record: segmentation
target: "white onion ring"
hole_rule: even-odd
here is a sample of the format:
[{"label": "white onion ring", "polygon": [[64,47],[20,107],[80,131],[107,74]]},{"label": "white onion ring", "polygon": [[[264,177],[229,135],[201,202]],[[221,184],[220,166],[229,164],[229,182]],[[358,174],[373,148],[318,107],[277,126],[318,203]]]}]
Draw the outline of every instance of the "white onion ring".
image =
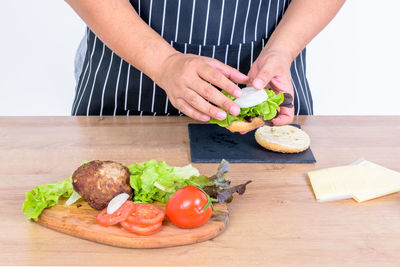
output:
[{"label": "white onion ring", "polygon": [[109,203],[107,207],[107,214],[112,214],[116,211],[128,200],[129,196],[127,193],[121,193],[113,198]]},{"label": "white onion ring", "polygon": [[73,191],[73,192],[66,202],[65,204],[68,206],[72,205],[73,204],[82,197],[75,191]]},{"label": "white onion ring", "polygon": [[242,93],[241,97],[236,99],[234,102],[239,105],[240,108],[247,108],[252,107],[258,105],[262,103],[268,99],[268,95],[265,90],[258,90],[252,87],[247,87],[242,89]]}]

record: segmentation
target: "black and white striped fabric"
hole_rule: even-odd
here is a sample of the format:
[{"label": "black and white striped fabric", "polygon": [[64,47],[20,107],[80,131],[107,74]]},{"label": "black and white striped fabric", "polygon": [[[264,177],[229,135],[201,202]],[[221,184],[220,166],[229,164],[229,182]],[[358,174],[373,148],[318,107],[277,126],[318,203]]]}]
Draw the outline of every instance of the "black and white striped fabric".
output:
[{"label": "black and white striped fabric", "polygon": [[[130,0],[131,3],[142,19],[146,22],[177,50],[183,53],[190,53],[214,58],[239,70],[243,73],[247,74],[252,64],[256,59],[279,22],[291,0]],[[133,67],[110,50],[89,28],[86,35],[86,54],[77,86],[72,109],[72,115],[177,115],[181,113],[171,105],[165,92],[143,73]],[[313,114],[313,102],[306,76],[306,53],[304,49],[294,61],[291,68],[291,78],[295,92],[295,114],[302,114],[309,115]]]}]

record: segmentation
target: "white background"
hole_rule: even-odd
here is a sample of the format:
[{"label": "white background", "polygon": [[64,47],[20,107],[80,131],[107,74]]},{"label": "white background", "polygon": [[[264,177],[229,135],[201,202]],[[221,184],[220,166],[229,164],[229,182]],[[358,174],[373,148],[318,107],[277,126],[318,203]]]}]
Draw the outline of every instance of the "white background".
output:
[{"label": "white background", "polygon": [[[338,15],[327,28],[312,41],[308,47],[307,64],[307,73],[314,99],[315,115],[365,115],[369,114],[384,115],[400,115],[399,99],[400,95],[399,74],[400,50],[400,1],[396,0],[375,1],[371,0],[349,0]],[[48,0],[26,1],[20,0],[0,1],[0,32],[1,36],[0,49],[0,115],[70,115],[75,83],[73,72],[74,53],[85,30],[84,24],[64,1]]]}]

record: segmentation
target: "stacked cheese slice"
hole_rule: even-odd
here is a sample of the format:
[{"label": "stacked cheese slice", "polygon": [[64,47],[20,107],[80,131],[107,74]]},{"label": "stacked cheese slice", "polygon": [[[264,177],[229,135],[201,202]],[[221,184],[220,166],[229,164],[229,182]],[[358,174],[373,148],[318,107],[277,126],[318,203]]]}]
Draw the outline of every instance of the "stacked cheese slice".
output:
[{"label": "stacked cheese slice", "polygon": [[321,202],[352,198],[354,198],[358,203],[364,201],[400,191],[400,173],[394,171],[368,161],[362,160],[356,164],[352,165],[338,167],[325,169],[309,172],[308,175],[317,200]]}]

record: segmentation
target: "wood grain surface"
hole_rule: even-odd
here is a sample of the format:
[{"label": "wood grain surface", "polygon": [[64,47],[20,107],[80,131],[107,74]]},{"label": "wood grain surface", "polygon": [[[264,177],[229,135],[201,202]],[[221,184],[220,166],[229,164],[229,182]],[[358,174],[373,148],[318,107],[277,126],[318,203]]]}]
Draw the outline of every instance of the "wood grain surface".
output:
[{"label": "wood grain surface", "polygon": [[[85,265],[100,266],[104,265],[225,266],[305,265],[324,266],[400,266],[400,193],[361,203],[350,200],[322,203],[316,202],[306,175],[311,170],[347,164],[363,157],[368,160],[400,172],[400,117],[298,117],[295,121],[311,136],[311,147],[317,160],[317,164],[232,164],[229,178],[235,184],[251,179],[245,194],[237,197],[229,205],[229,226],[222,234],[211,240],[191,245],[158,249],[126,249],[103,245],[60,233],[26,220],[21,210],[25,192],[37,185],[53,182],[69,177],[83,160],[100,159],[131,163],[153,159],[166,160],[169,164],[182,166],[190,162],[187,127],[187,123],[193,121],[182,117],[118,117],[0,117],[0,265]],[[218,164],[194,164],[203,174],[212,175]]]},{"label": "wood grain surface", "polygon": [[[159,248],[193,244],[214,238],[225,230],[229,219],[229,214],[226,205],[217,203],[213,206],[219,211],[214,213],[208,222],[200,227],[189,229],[178,228],[166,219],[163,223],[162,229],[157,233],[147,236],[143,236],[128,232],[119,225],[104,227],[97,224],[96,219],[97,211],[90,207],[86,201],[79,201],[75,204],[70,206],[65,206],[65,199],[61,199],[58,204],[43,211],[38,220],[38,223],[46,227],[80,238],[89,240],[100,243],[118,247],[133,248]],[[166,206],[160,203],[159,206]]]}]

